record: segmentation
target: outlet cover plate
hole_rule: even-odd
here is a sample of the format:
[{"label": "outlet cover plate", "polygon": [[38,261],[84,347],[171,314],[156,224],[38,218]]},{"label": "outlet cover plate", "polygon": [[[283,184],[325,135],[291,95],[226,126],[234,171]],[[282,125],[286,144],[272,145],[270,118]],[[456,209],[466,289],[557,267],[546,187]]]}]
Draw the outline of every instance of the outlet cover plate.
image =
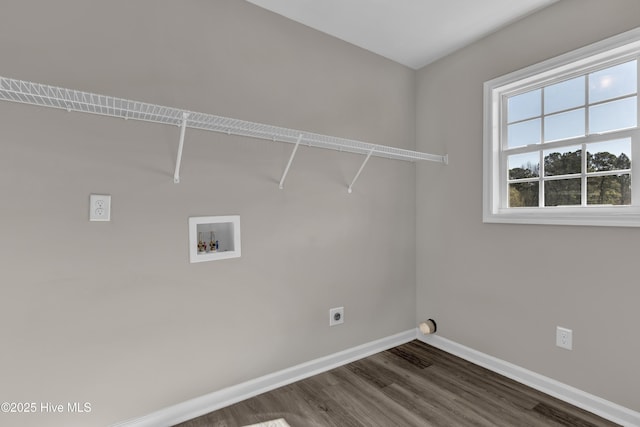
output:
[{"label": "outlet cover plate", "polygon": [[90,194],[89,213],[89,221],[110,221],[111,195],[104,195]]},{"label": "outlet cover plate", "polygon": [[556,346],[569,350],[572,350],[572,330],[562,327],[557,326],[556,333]]},{"label": "outlet cover plate", "polygon": [[329,325],[331,326],[335,326],[344,323],[344,307],[336,307],[338,308],[334,308],[330,309],[330,320]]}]

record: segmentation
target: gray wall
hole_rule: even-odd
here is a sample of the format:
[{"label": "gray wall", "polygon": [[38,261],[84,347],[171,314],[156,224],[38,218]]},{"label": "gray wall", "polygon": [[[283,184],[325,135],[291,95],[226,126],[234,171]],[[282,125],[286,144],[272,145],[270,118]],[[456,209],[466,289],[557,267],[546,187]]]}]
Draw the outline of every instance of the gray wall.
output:
[{"label": "gray wall", "polygon": [[[563,0],[553,6],[527,18],[419,71],[417,77],[417,149],[429,152],[449,152],[450,164],[446,169],[419,165],[417,172],[417,321],[431,315],[438,319],[439,333],[444,337],[636,410],[640,410],[640,372],[637,368],[640,342],[637,338],[637,325],[640,321],[637,255],[640,248],[640,229],[550,226],[482,224],[482,188],[483,82],[640,25],[640,3],[636,0]],[[574,348],[571,352],[555,347],[555,325],[574,329]]]},{"label": "gray wall", "polygon": [[[103,426],[143,414],[275,371],[415,327],[415,166],[410,163],[372,158],[350,196],[345,190],[363,160],[362,156],[301,147],[291,169],[283,192],[277,185],[293,146],[188,130],[180,185],[172,182],[179,128],[67,112],[2,102],[0,106],[0,333],[2,337],[0,395],[4,401],[92,402],[90,415],[0,415],[0,425]],[[4,0],[0,17],[0,75],[411,149],[415,148],[415,72],[409,69],[238,0],[38,1]],[[188,216],[240,214],[242,227],[242,259],[194,264],[188,263]],[[112,222],[89,223],[88,202],[90,193],[112,194]],[[346,324],[328,328],[328,309],[344,305]]]}]

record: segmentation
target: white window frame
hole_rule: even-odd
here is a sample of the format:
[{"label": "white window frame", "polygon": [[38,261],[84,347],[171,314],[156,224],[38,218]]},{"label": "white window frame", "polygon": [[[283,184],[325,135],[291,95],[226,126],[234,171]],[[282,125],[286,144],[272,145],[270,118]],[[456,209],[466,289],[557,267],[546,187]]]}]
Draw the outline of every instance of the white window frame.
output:
[{"label": "white window frame", "polygon": [[[502,116],[506,111],[506,97],[516,93],[550,85],[556,82],[586,74],[595,69],[610,66],[640,58],[640,27],[635,29],[551,59],[485,82],[484,95],[483,223],[508,223],[610,226],[640,226],[640,127],[601,135],[590,135],[584,138],[582,142],[593,142],[623,134],[632,138],[632,206],[597,206],[510,208],[507,206],[508,198],[507,166],[502,159],[501,141],[504,134]],[[640,107],[638,109],[638,124],[640,124]],[[547,145],[543,142],[539,147],[543,149]]]}]

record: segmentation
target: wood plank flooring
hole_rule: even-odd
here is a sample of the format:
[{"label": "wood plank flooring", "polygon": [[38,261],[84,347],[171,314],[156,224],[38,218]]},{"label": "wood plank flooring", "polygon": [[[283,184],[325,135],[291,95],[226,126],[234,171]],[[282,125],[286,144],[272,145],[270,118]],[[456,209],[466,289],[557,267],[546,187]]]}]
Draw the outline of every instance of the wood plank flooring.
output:
[{"label": "wood plank flooring", "polygon": [[571,426],[588,427],[617,425],[599,417],[416,340],[409,343],[272,391],[180,424],[179,427],[235,427],[283,418],[293,427],[327,427],[482,426]]}]

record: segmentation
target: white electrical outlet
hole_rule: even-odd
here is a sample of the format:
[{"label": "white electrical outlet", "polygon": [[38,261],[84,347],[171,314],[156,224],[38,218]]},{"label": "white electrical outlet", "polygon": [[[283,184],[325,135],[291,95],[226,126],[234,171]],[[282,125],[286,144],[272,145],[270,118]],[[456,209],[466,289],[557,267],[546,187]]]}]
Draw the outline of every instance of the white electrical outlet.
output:
[{"label": "white electrical outlet", "polygon": [[330,309],[329,316],[330,314],[330,319],[329,325],[331,326],[335,326],[344,323],[344,307],[336,307],[338,308],[334,308]]},{"label": "white electrical outlet", "polygon": [[569,350],[572,350],[572,330],[558,326],[556,330],[556,346]]},{"label": "white electrical outlet", "polygon": [[89,212],[89,221],[110,221],[111,195],[99,195],[93,194],[90,195]]}]

